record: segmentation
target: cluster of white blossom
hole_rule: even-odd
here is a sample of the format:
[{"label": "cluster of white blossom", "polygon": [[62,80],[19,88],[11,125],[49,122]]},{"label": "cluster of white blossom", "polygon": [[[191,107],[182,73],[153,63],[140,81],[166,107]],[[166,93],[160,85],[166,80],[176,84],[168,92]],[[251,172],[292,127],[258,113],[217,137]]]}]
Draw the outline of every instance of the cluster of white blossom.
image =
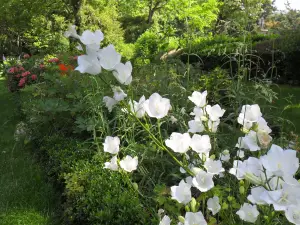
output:
[{"label": "cluster of white blossom", "polygon": [[104,152],[107,152],[113,155],[114,155],[111,160],[110,162],[106,162],[104,168],[106,168],[114,171],[118,171],[120,165],[121,168],[127,172],[131,172],[137,169],[138,162],[138,158],[136,157],[132,158],[132,157],[128,155],[120,161],[118,166],[118,160],[117,155],[119,152],[120,139],[117,137],[106,136],[105,141],[103,144]]},{"label": "cluster of white blossom", "polygon": [[[229,172],[236,176],[237,180],[246,179],[256,186],[251,188],[251,193],[247,198],[253,205],[245,203],[237,213],[242,220],[254,223],[259,215],[256,205],[273,205],[275,211],[284,211],[287,219],[294,224],[300,224],[300,184],[294,177],[299,168],[299,160],[296,155],[296,151],[289,149],[282,149],[280,146],[273,144],[265,155],[260,156],[259,158],[251,157],[244,161],[234,160],[233,167]],[[249,133],[239,139],[236,147],[241,148],[245,150],[256,151],[263,149],[267,149],[273,139],[270,136],[271,130],[262,116],[258,105],[244,105],[237,121],[243,126],[243,130]]]},{"label": "cluster of white blossom", "polygon": [[[245,221],[254,223],[257,219],[259,212],[256,205],[272,205],[276,211],[285,211],[286,218],[292,223],[300,225],[300,184],[294,177],[299,167],[299,160],[296,156],[296,151],[288,149],[284,150],[280,147],[273,144],[267,153],[259,158],[251,157],[243,161],[234,160],[233,165],[229,172],[239,179],[247,179],[254,185],[248,198],[250,203],[244,203],[236,214]],[[196,105],[190,115],[195,117],[187,123],[189,127],[186,133],[173,132],[165,142],[166,146],[188,160],[194,160],[179,170],[183,173],[189,172],[189,176],[179,182],[178,186],[171,186],[172,199],[186,205],[196,200],[192,198],[191,187],[197,188],[201,192],[206,192],[214,187],[213,177],[224,176],[225,171],[221,163],[230,161],[230,152],[225,149],[217,160],[209,155],[212,147],[209,135],[200,135],[201,132],[216,133],[222,117],[226,111],[218,105],[207,105],[207,91],[201,92],[195,91],[188,98]],[[121,63],[121,55],[116,52],[112,44],[100,50],[100,43],[104,38],[101,31],[92,32],[86,30],[80,37],[76,32],[75,27],[71,26],[65,35],[79,39],[85,45],[86,55],[78,56],[78,71],[95,75],[100,73],[102,68],[111,71],[117,80],[124,85],[130,84],[132,80],[132,67],[130,61],[125,64]],[[238,149],[237,158],[245,158],[244,149],[252,152],[262,150],[268,150],[272,141],[271,130],[263,117],[258,105],[244,105],[238,117],[238,123],[242,125],[245,136],[239,138],[236,146]],[[167,116],[171,107],[170,100],[154,93],[147,100],[144,95],[138,101],[128,100],[128,108],[123,111],[141,118],[147,115],[152,118],[162,119]],[[118,137],[107,136],[103,145],[104,151],[114,155],[110,162],[105,162],[105,168],[118,172],[119,167],[128,172],[132,172],[137,169],[138,161],[137,157],[127,156],[119,162],[118,157],[120,141]],[[104,96],[103,100],[110,113],[117,103],[124,100],[128,95],[119,87],[114,86],[112,89],[114,93],[113,97]],[[197,212],[186,212],[184,219],[182,216],[178,225],[203,225],[207,224],[201,211]],[[213,197],[207,200],[207,207],[214,215],[219,212],[221,208],[218,196]],[[171,225],[171,219],[166,215],[160,220],[160,225]],[[175,117],[171,117],[172,124],[178,121]]]}]

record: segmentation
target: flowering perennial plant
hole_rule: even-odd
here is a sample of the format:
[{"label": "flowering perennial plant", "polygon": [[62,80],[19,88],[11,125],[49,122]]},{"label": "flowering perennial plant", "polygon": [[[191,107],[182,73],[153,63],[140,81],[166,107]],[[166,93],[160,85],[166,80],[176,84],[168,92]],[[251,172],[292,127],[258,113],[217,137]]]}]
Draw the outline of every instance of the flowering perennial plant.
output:
[{"label": "flowering perennial plant", "polygon": [[[241,111],[237,118],[237,122],[242,126],[241,130],[246,135],[238,138],[236,146],[237,154],[233,156],[229,150],[216,151],[217,139],[215,135],[218,131],[221,120],[226,111],[219,105],[209,105],[207,101],[207,91],[202,92],[194,91],[188,98],[194,105],[191,113],[192,119],[187,122],[188,126],[184,133],[175,132],[171,133],[169,138],[163,141],[160,128],[160,121],[166,117],[172,109],[170,100],[154,92],[148,99],[143,95],[138,101],[133,99],[127,100],[128,95],[118,86],[112,86],[113,97],[106,96],[102,99],[110,113],[117,105],[121,105],[121,111],[136,119],[159,149],[166,152],[175,163],[180,167],[180,171],[187,176],[170,188],[171,198],[184,206],[185,215],[178,215],[178,219],[173,216],[164,215],[161,219],[159,225],[168,225],[176,221],[180,224],[189,225],[202,225],[207,224],[210,210],[212,217],[222,211],[222,198],[214,191],[216,182],[222,177],[234,177],[238,180],[246,180],[249,184],[249,194],[239,210],[235,212],[240,219],[247,222],[255,223],[260,215],[260,211],[268,207],[273,212],[280,211],[284,213],[287,220],[294,224],[300,224],[300,183],[296,180],[295,175],[299,168],[299,161],[294,150],[290,149],[284,149],[272,143],[271,130],[263,116],[258,104],[242,106]],[[130,62],[122,63],[121,56],[115,49],[113,45],[101,48],[101,41],[105,38],[100,30],[93,32],[85,30],[81,36],[77,34],[74,26],[70,26],[65,36],[71,36],[79,40],[87,53],[78,57],[78,66],[75,70],[97,76],[104,69],[110,71],[121,85],[129,85],[132,80],[132,66]],[[113,155],[109,162],[105,163],[104,168],[114,171],[121,171],[132,172],[138,169],[138,157],[127,155],[121,159],[119,158],[120,152],[120,138],[107,136],[103,144],[103,151]],[[151,118],[157,119],[158,133],[151,131],[145,122]],[[211,196],[211,198],[203,198],[207,204],[202,203],[202,211],[199,210],[201,195]],[[225,170],[223,163],[233,166],[229,170]],[[174,116],[170,116],[169,121],[178,122]],[[199,198],[193,193],[198,193]],[[269,216],[267,222],[271,221]]]}]

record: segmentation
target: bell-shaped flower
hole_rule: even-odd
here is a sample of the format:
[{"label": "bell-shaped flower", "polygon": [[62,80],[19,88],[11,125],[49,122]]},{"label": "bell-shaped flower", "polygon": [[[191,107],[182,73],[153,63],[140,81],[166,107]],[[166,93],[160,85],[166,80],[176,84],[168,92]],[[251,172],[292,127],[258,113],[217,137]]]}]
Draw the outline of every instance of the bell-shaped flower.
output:
[{"label": "bell-shaped flower", "polygon": [[119,102],[120,101],[124,100],[125,97],[126,99],[127,95],[128,94],[124,93],[124,91],[118,86],[114,86],[112,87],[114,94],[113,98],[117,101]]},{"label": "bell-shaped flower", "polygon": [[114,156],[111,160],[110,162],[105,162],[105,164],[104,168],[109,169],[115,171],[116,171],[118,170],[117,157],[118,156]]},{"label": "bell-shaped flower", "polygon": [[114,69],[116,65],[120,63],[121,59],[121,55],[120,54],[116,52],[115,47],[111,44],[106,47],[100,50],[98,54],[98,55],[100,59],[100,65],[105,69],[110,71]]},{"label": "bell-shaped flower", "polygon": [[204,126],[200,120],[192,120],[188,122],[189,129],[188,132],[193,133],[199,133],[203,131],[204,131]]},{"label": "bell-shaped flower", "polygon": [[103,101],[108,109],[109,112],[111,112],[114,107],[114,106],[119,102],[115,100],[115,99],[108,96],[104,96],[103,99]]},{"label": "bell-shaped flower", "polygon": [[209,120],[208,121],[208,128],[210,132],[215,133],[217,132],[218,127],[220,123],[220,119],[215,121]]},{"label": "bell-shaped flower", "polygon": [[265,132],[269,134],[272,132],[272,131],[268,125],[266,121],[263,117],[260,117],[257,122],[257,128],[258,132],[261,131],[261,132]]},{"label": "bell-shaped flower", "polygon": [[286,210],[285,211],[285,215],[288,221],[293,224],[298,225],[300,225],[300,203],[299,201],[297,205],[292,205],[288,206]]},{"label": "bell-shaped flower", "polygon": [[131,111],[135,114],[137,118],[140,118],[144,116],[145,115],[145,111],[144,104],[146,100],[144,95],[140,98],[139,102],[134,101],[132,102],[130,101],[129,103]]},{"label": "bell-shaped flower", "polygon": [[272,138],[267,132],[260,130],[257,133],[257,138],[261,147],[264,149],[268,148],[272,140]]},{"label": "bell-shaped flower", "polygon": [[267,191],[264,187],[258,186],[259,187],[255,187],[251,189],[251,195],[248,195],[247,199],[253,204],[263,205],[268,204],[264,199],[263,197],[266,193]]},{"label": "bell-shaped flower", "polygon": [[196,106],[201,108],[205,106],[206,104],[207,91],[201,92],[203,93],[196,91],[194,91],[191,96],[188,97]]},{"label": "bell-shaped flower", "polygon": [[191,140],[190,146],[192,149],[193,150],[198,153],[209,153],[209,152],[211,149],[210,137],[207,135],[202,135],[194,134]]},{"label": "bell-shaped flower", "polygon": [[215,160],[208,158],[204,164],[204,166],[208,173],[215,175],[217,175],[225,171],[225,170],[222,166],[222,164],[220,160]]},{"label": "bell-shaped flower", "polygon": [[226,150],[222,151],[222,152],[220,156],[220,160],[226,162],[228,162],[230,159],[230,155],[229,150]]},{"label": "bell-shaped flower", "polygon": [[104,39],[104,35],[103,34],[100,30],[96,30],[95,32],[89,31],[91,30],[87,30],[83,32],[80,38],[80,41],[90,49],[99,50],[100,46],[100,42]]},{"label": "bell-shaped flower", "polygon": [[262,115],[259,105],[255,104],[253,105],[244,105],[240,114],[239,113],[238,122],[239,124],[243,125],[243,127],[249,130],[253,125],[254,122],[258,122],[258,121]]},{"label": "bell-shaped flower", "polygon": [[167,146],[173,150],[175,152],[181,153],[185,153],[189,150],[191,139],[189,133],[180,134],[180,133],[173,132],[170,137],[170,139],[167,139],[165,142],[166,146]]},{"label": "bell-shaped flower", "polygon": [[199,171],[197,175],[193,178],[192,183],[193,181],[193,186],[200,190],[202,192],[206,192],[212,188],[214,187],[213,176],[213,175],[202,170],[200,171]]},{"label": "bell-shaped flower", "polygon": [[210,106],[212,105],[207,105],[205,108],[206,111],[209,116],[209,119],[212,121],[218,121],[220,117],[222,117],[224,115],[225,111],[224,109],[220,109],[222,108],[217,104],[218,105]]},{"label": "bell-shaped flower", "polygon": [[252,205],[247,203],[244,203],[242,207],[240,209],[236,214],[239,215],[240,219],[247,222],[254,223],[255,223],[259,215],[259,211],[257,209],[256,205]]},{"label": "bell-shaped flower", "polygon": [[252,151],[256,151],[260,150],[260,146],[259,148],[257,141],[257,136],[256,132],[251,130],[245,137],[240,137],[238,140],[238,144],[237,142],[236,147]]},{"label": "bell-shaped flower", "polygon": [[219,203],[219,198],[216,196],[212,197],[214,198],[209,198],[207,202],[207,207],[212,213],[214,215],[220,211],[221,207],[221,205]]},{"label": "bell-shaped flower", "polygon": [[144,106],[145,110],[150,117],[154,117],[155,118],[160,119],[166,116],[171,108],[170,101],[169,99],[161,97],[158,93],[155,93],[151,95],[149,99],[145,101]]},{"label": "bell-shaped flower", "polygon": [[128,155],[120,161],[120,167],[126,171],[129,172],[131,172],[137,169],[138,162],[138,158],[136,157],[132,158],[132,157]]},{"label": "bell-shaped flower", "polygon": [[68,29],[64,34],[65,37],[70,38],[68,37],[73,37],[77,39],[81,38],[80,37],[77,33],[75,25],[69,25]]},{"label": "bell-shaped flower", "polygon": [[126,64],[120,63],[115,66],[113,72],[113,74],[118,81],[120,83],[124,85],[129,85],[132,81],[132,74],[131,76],[132,70],[132,66],[131,62],[126,62]]},{"label": "bell-shaped flower", "polygon": [[299,186],[295,186],[286,184],[283,184],[283,188],[278,190],[272,191],[268,191],[268,194],[270,198],[275,210],[277,211],[281,211],[286,210],[288,206],[297,204],[297,203],[300,199],[300,190]]},{"label": "bell-shaped flower", "polygon": [[189,114],[195,116],[195,119],[198,120],[202,120],[200,119],[204,116],[204,112],[202,108],[195,106],[193,110],[194,111]]},{"label": "bell-shaped flower", "polygon": [[78,66],[74,69],[77,70],[81,73],[87,73],[92,75],[96,75],[100,73],[101,71],[101,66],[98,59],[95,55],[89,54],[91,55],[86,55],[78,56]]},{"label": "bell-shaped flower", "polygon": [[160,222],[159,225],[170,225],[171,224],[171,220],[169,216],[165,215]]},{"label": "bell-shaped flower", "polygon": [[186,212],[184,225],[207,225],[207,223],[201,211],[195,213],[191,212]]},{"label": "bell-shaped flower", "polygon": [[265,169],[273,173],[274,175],[279,176],[289,175],[293,176],[297,171],[299,167],[299,160],[296,155],[296,151],[292,150],[284,150],[279,146],[273,144],[267,154],[268,155],[265,155],[260,158],[263,165]]},{"label": "bell-shaped flower", "polygon": [[191,193],[191,185],[184,182],[186,181],[182,180],[181,180],[178,186],[173,186],[171,187],[171,191],[172,199],[174,199],[176,200],[180,203],[186,204],[190,202],[192,198]]},{"label": "bell-shaped flower", "polygon": [[117,154],[119,151],[120,139],[118,137],[114,137],[108,136],[105,138],[105,142],[103,144],[104,148],[104,152],[108,152],[112,154]]}]

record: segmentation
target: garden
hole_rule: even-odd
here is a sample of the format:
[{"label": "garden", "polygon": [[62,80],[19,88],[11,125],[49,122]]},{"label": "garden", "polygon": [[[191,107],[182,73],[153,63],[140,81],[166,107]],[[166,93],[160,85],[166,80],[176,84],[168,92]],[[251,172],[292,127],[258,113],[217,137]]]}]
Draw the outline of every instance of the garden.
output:
[{"label": "garden", "polygon": [[103,224],[154,225],[203,225],[264,224],[273,225],[300,224],[300,171],[299,167],[300,149],[300,12],[287,5],[286,11],[278,11],[272,0],[249,0],[245,1],[225,0],[69,0],[27,1],[3,0],[0,21],[0,106],[0,225],[98,225]]}]

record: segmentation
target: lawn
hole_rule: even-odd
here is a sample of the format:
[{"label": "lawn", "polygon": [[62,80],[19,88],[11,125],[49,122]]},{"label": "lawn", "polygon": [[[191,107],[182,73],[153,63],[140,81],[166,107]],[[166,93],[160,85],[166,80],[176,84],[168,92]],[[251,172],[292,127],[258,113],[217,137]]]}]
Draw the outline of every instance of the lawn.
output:
[{"label": "lawn", "polygon": [[16,96],[8,92],[4,84],[4,80],[0,78],[0,103],[1,107],[0,116],[0,132],[1,136],[0,143],[0,225],[47,225],[58,224],[56,217],[59,205],[59,198],[51,184],[46,181],[46,177],[34,159],[32,152],[18,144],[14,140],[14,135],[15,127],[20,118],[16,105]]}]

